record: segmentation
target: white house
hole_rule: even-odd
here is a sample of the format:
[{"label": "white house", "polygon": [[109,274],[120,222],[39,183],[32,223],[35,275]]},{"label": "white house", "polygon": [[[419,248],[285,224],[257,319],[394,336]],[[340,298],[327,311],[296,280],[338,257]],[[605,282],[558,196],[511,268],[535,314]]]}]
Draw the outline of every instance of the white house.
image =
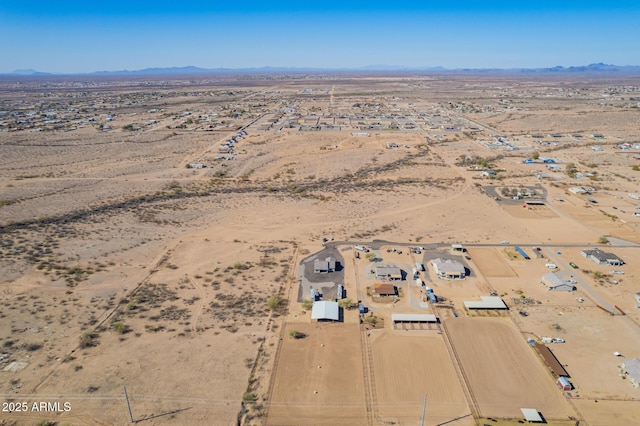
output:
[{"label": "white house", "polygon": [[464,279],[466,275],[466,268],[461,263],[454,260],[447,259],[441,258],[437,258],[430,261],[437,276],[442,279]]}]

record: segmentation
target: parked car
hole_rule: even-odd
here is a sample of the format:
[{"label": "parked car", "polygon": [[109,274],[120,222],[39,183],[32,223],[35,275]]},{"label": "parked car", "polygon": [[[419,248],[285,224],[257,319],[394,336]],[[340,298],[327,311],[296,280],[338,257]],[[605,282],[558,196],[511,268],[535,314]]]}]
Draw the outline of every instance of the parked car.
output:
[{"label": "parked car", "polygon": [[571,262],[568,264],[574,269],[578,269],[578,267],[575,263]]}]

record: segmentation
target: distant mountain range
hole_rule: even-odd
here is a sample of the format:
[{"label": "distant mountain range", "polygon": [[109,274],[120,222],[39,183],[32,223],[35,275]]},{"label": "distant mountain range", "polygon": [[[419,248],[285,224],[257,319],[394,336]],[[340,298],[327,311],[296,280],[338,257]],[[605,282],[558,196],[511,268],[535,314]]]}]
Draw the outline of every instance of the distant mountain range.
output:
[{"label": "distant mountain range", "polygon": [[474,74],[610,74],[633,75],[640,74],[640,66],[622,66],[600,63],[595,63],[584,66],[572,66],[568,67],[558,66],[547,68],[462,68],[450,69],[442,67],[408,67],[388,65],[373,65],[357,68],[322,68],[300,67],[269,67],[243,68],[202,68],[194,66],[158,68],[149,68],[138,70],[100,71],[89,73],[67,74],[57,74],[37,71],[29,69],[15,71],[10,73],[0,74],[6,76],[60,76],[67,75],[100,76],[190,75],[223,74],[260,74],[293,73],[374,73],[378,72],[395,73],[426,73]]}]

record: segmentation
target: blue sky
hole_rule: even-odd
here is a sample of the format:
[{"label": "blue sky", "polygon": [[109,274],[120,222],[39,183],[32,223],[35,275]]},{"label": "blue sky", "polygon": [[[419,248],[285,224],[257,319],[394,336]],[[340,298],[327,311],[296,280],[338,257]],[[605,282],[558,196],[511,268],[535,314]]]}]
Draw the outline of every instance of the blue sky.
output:
[{"label": "blue sky", "polygon": [[231,68],[273,66],[299,67],[354,68],[380,64],[413,67],[431,66],[489,68],[569,66],[601,62],[623,65],[640,65],[640,1],[592,1],[556,0],[489,1],[461,0],[457,1],[399,0],[385,2],[320,0],[316,1],[211,1],[189,0],[182,2],[115,0],[104,2],[58,0],[54,1],[0,0],[0,73],[23,69],[67,73],[193,65],[208,68]]}]

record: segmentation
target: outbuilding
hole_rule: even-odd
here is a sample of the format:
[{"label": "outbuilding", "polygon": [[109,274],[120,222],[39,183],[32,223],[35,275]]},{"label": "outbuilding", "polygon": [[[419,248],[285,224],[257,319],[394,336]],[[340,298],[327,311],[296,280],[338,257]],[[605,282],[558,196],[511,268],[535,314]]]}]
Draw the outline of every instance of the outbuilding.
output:
[{"label": "outbuilding", "polygon": [[439,319],[435,315],[431,314],[392,314],[392,319],[393,323],[438,323]]},{"label": "outbuilding", "polygon": [[320,321],[339,321],[340,318],[339,313],[339,306],[337,302],[325,301],[317,301],[313,303],[312,312],[312,319]]},{"label": "outbuilding", "polygon": [[628,379],[631,384],[636,388],[640,388],[640,359],[634,358],[623,362],[620,369],[624,377]]},{"label": "outbuilding", "polygon": [[570,382],[568,381],[566,377],[559,377],[556,383],[559,389],[565,391],[569,391],[573,388]]},{"label": "outbuilding", "polygon": [[529,408],[521,408],[521,411],[526,421],[532,423],[544,423],[544,420],[537,409]]},{"label": "outbuilding", "polygon": [[464,304],[465,308],[470,309],[507,309],[506,305],[500,297],[496,296],[481,296],[481,301],[465,301]]}]

